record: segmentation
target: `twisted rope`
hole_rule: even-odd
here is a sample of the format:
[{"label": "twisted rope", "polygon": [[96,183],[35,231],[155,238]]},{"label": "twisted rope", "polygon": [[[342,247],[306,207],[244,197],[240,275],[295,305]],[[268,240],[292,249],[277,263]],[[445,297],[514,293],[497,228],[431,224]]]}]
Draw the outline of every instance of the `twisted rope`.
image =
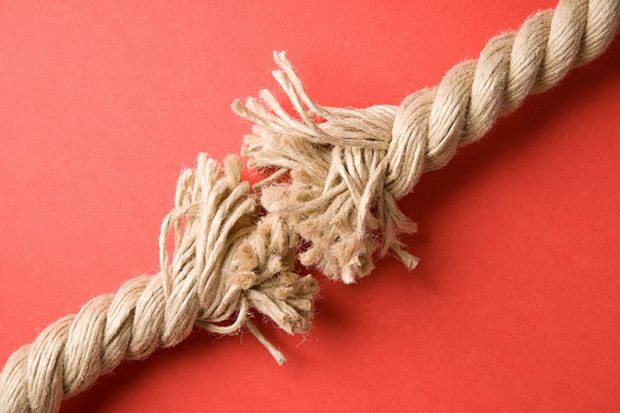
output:
[{"label": "twisted rope", "polygon": [[617,32],[620,0],[561,0],[556,8],[538,12],[527,19],[518,31],[498,35],[488,42],[477,60],[466,60],[448,71],[438,86],[420,90],[409,95],[399,106],[381,105],[360,109],[347,109],[322,106],[311,100],[284,53],[273,53],[279,69],[272,73],[288,97],[299,118],[290,116],[270,92],[262,90],[259,99],[250,98],[244,103],[235,100],[232,107],[235,112],[254,123],[253,133],[245,137],[243,153],[250,157],[250,167],[275,168],[277,176],[290,171],[291,184],[273,185],[263,191],[262,202],[267,210],[284,216],[311,246],[299,259],[305,265],[315,265],[330,278],[350,283],[372,271],[374,255],[383,256],[390,252],[398,256],[408,268],[414,268],[419,260],[404,250],[399,238],[399,234],[416,232],[416,225],[401,212],[397,205],[399,199],[411,192],[423,172],[443,167],[452,157],[458,147],[477,141],[488,132],[498,117],[516,109],[529,94],[540,92],[556,85],[572,67],[587,63],[602,54]]},{"label": "twisted rope", "polygon": [[[284,53],[273,54],[279,69],[274,74],[300,117],[292,118],[266,89],[260,92],[261,99],[233,103],[233,110],[255,123],[252,134],[246,137],[243,152],[250,157],[250,166],[274,169],[271,175],[255,187],[262,192],[261,201],[269,213],[260,218],[248,183],[241,181],[241,163],[237,157],[226,158],[223,169],[214,161],[200,154],[196,169],[184,171],[179,178],[173,210],[163,220],[160,238],[160,272],[154,276],[139,276],[125,283],[115,294],[102,295],[88,302],[76,315],[69,315],[48,326],[32,343],[21,348],[9,357],[0,376],[0,412],[56,412],[62,399],[84,390],[100,376],[114,369],[123,359],[144,359],[159,347],[172,347],[191,333],[195,323],[216,334],[233,334],[246,325],[281,363],[284,357],[264,338],[248,318],[251,310],[264,314],[289,334],[308,330],[318,287],[312,276],[301,277],[293,272],[298,234],[311,244],[299,257],[303,265],[317,265],[327,276],[349,283],[371,272],[373,256],[394,252],[411,269],[418,260],[403,249],[398,235],[415,231],[415,225],[398,208],[397,201],[411,191],[423,172],[445,166],[458,147],[482,138],[498,117],[517,108],[527,95],[555,86],[573,66],[586,63],[602,54],[618,30],[620,0],[561,0],[556,9],[542,11],[528,18],[516,33],[505,33],[490,40],[477,60],[464,61],[451,69],[438,86],[412,93],[398,106],[380,105],[362,109],[348,109],[320,106],[310,99]],[[290,172],[290,183],[281,182]]]},{"label": "twisted rope", "polygon": [[[290,271],[295,261],[296,238],[283,221],[272,214],[253,224],[255,206],[248,183],[240,180],[242,164],[236,156],[225,159],[223,172],[215,161],[200,154],[195,170],[185,170],[179,178],[174,208],[163,220],[160,241],[161,270],[156,276],[139,276],[128,281],[114,294],[101,295],[91,300],[75,315],[66,316],[47,327],[32,344],[20,348],[8,359],[0,379],[0,412],[56,412],[62,399],[85,390],[100,376],[111,371],[124,359],[144,359],[157,349],[176,345],[190,334],[195,323],[216,334],[233,334],[246,324],[271,351],[275,351],[247,318],[251,308],[265,315],[290,334],[308,330],[318,283],[310,276],[301,278]],[[170,232],[174,233],[174,246],[171,253],[166,247]],[[281,354],[276,353],[279,362],[283,362]]]}]

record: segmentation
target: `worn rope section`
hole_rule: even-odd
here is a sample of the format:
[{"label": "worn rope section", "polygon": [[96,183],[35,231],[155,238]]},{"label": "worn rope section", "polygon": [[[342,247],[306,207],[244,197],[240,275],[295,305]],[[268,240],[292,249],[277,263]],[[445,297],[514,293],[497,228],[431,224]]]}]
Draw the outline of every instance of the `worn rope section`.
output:
[{"label": "worn rope section", "polygon": [[[310,276],[301,277],[291,271],[295,262],[296,235],[275,215],[261,218],[256,224],[255,203],[248,183],[240,180],[242,165],[237,156],[227,157],[222,170],[218,163],[202,154],[198,157],[197,168],[183,171],[178,181],[174,208],[163,220],[160,241],[161,270],[156,276],[139,276],[128,281],[114,294],[103,295],[90,300],[77,314],[64,317],[47,327],[32,343],[21,348],[10,356],[0,377],[0,412],[56,412],[63,399],[85,390],[100,376],[113,370],[122,360],[144,359],[157,349],[176,345],[190,334],[195,324],[217,334],[233,334],[246,325],[282,364],[284,357],[269,343],[248,319],[251,308],[272,320],[281,328],[291,334],[308,330],[312,315],[314,299],[318,289],[316,281]],[[174,244],[171,252],[166,246]]]},{"label": "worn rope section", "polygon": [[[299,256],[303,265],[314,265],[331,278],[350,283],[372,271],[374,257],[394,253],[411,269],[419,261],[403,249],[398,235],[415,232],[417,226],[398,209],[397,200],[411,192],[423,172],[443,167],[451,159],[458,147],[478,140],[488,132],[498,117],[516,109],[529,94],[543,91],[557,84],[572,67],[586,63],[601,55],[617,32],[620,0],[561,0],[556,8],[538,12],[527,19],[518,31],[500,34],[488,42],[477,60],[466,60],[448,71],[438,86],[411,93],[399,106],[379,105],[361,109],[336,108],[319,105],[309,97],[284,53],[273,53],[279,69],[272,73],[288,97],[298,117],[289,115],[270,92],[262,89],[259,99],[250,98],[244,103],[235,100],[232,107],[235,112],[254,123],[253,133],[246,137],[243,153],[250,157],[249,166],[276,169],[275,184],[263,190],[262,203],[268,211],[283,215],[311,246]],[[290,182],[278,183],[278,177],[290,171]]]}]

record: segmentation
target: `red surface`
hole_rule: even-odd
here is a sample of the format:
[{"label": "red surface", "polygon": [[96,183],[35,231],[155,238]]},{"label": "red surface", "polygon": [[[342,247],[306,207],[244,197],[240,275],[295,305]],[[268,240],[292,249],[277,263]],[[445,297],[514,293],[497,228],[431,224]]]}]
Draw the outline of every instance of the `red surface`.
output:
[{"label": "red surface", "polygon": [[[126,363],[87,392],[63,404],[62,412],[275,411],[538,411],[618,411],[620,407],[620,262],[619,181],[620,45],[617,41],[603,58],[572,73],[557,89],[529,99],[520,111],[500,121],[488,138],[461,151],[446,169],[426,175],[402,207],[420,223],[420,234],[406,240],[423,263],[410,275],[394,259],[382,259],[373,275],[352,287],[323,281],[315,327],[306,338],[291,337],[267,327],[266,334],[287,354],[290,363],[279,369],[251,335],[219,338],[198,332],[175,349],[159,352],[144,363]],[[7,2],[0,7],[0,246],[0,363],[52,321],[77,309],[93,295],[114,291],[127,277],[157,269],[157,238],[160,221],[170,207],[179,170],[192,165],[199,150],[219,158],[238,150],[241,136],[250,127],[228,110],[232,98],[253,95],[262,87],[273,88],[271,50],[286,48],[312,95],[322,104],[359,106],[399,102],[409,91],[437,83],[447,69],[466,56],[476,56],[490,35],[516,27],[531,11],[554,5],[555,1],[434,1],[340,4],[325,0],[309,3],[216,2],[127,4],[102,2]]]}]

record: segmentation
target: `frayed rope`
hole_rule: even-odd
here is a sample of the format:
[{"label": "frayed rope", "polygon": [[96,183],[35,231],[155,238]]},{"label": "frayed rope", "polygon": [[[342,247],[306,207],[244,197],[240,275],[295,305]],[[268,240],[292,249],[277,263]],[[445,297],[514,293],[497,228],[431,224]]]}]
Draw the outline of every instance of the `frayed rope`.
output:
[{"label": "frayed rope", "polygon": [[[163,220],[160,238],[160,272],[154,276],[140,276],[126,282],[116,293],[95,297],[76,314],[64,317],[46,328],[33,343],[22,347],[10,356],[0,376],[0,412],[57,412],[62,399],[83,391],[101,375],[113,370],[123,359],[144,359],[159,347],[172,347],[189,335],[196,324],[215,334],[235,334],[245,326],[265,346],[280,365],[286,360],[250,320],[251,313],[261,314],[291,335],[309,330],[319,286],[313,276],[299,276],[295,270],[300,237],[310,246],[298,256],[302,265],[316,266],[329,277],[349,284],[372,271],[374,259],[393,253],[411,270],[419,260],[404,249],[400,235],[415,232],[417,226],[398,209],[397,201],[411,192],[423,172],[443,167],[459,147],[482,138],[500,116],[516,109],[528,95],[556,85],[573,66],[587,63],[603,53],[618,30],[620,0],[561,0],[556,9],[541,11],[528,18],[517,32],[501,34],[488,42],[478,60],[467,60],[450,69],[437,87],[420,90],[408,96],[399,106],[379,105],[362,109],[325,107],[311,100],[283,51],[273,55],[278,69],[273,73],[297,114],[291,116],[271,93],[263,89],[258,98],[232,104],[237,113],[255,124],[241,152],[249,157],[249,166],[271,171],[268,176],[253,187],[241,180],[241,162],[237,156],[228,157],[222,165],[200,154],[196,168],[184,171],[179,178],[174,208]],[[262,215],[255,206],[258,195],[268,214]]]}]

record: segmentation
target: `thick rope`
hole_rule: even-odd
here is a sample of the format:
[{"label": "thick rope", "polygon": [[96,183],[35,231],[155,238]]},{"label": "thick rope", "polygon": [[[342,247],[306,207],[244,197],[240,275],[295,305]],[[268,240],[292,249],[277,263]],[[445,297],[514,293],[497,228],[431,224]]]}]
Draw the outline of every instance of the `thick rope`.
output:
[{"label": "thick rope", "polygon": [[572,67],[599,57],[617,32],[620,0],[562,0],[555,10],[542,11],[528,18],[518,32],[499,35],[487,44],[478,60],[465,61],[451,69],[437,87],[422,90],[409,95],[400,106],[382,105],[361,109],[345,109],[321,106],[310,99],[283,52],[273,55],[280,70],[273,72],[300,118],[291,117],[268,91],[261,91],[261,101],[234,102],[233,109],[255,123],[252,135],[246,137],[244,150],[254,167],[275,168],[271,176],[255,186],[269,214],[260,218],[248,183],[241,181],[241,163],[237,157],[226,158],[223,169],[214,161],[201,154],[196,169],[183,171],[178,182],[174,209],[164,218],[160,239],[160,272],[154,276],[139,276],[127,282],[114,294],[99,296],[87,303],[78,314],[65,317],[47,327],[34,341],[11,354],[0,376],[0,412],[56,412],[62,399],[84,390],[103,374],[112,370],[124,359],[143,359],[160,347],[171,347],[183,340],[197,324],[216,334],[233,334],[245,325],[281,364],[285,361],[281,353],[271,345],[248,319],[251,308],[269,318],[289,334],[308,330],[318,286],[314,278],[293,273],[298,233],[311,244],[299,257],[304,265],[318,265],[329,277],[349,283],[371,271],[373,256],[394,252],[412,269],[418,260],[403,250],[398,235],[415,231],[415,226],[399,209],[396,202],[411,191],[423,172],[445,166],[459,146],[481,139],[499,116],[517,108],[528,95],[556,85]]},{"label": "thick rope", "polygon": [[394,253],[411,269],[419,261],[403,249],[398,235],[415,232],[417,226],[398,209],[397,200],[411,192],[423,172],[443,167],[451,159],[458,147],[478,140],[488,132],[498,117],[516,109],[529,94],[540,92],[556,85],[572,67],[587,63],[602,54],[617,32],[620,0],[561,0],[556,8],[538,12],[527,19],[518,31],[502,34],[490,39],[477,60],[466,60],[449,70],[438,86],[411,93],[399,106],[380,105],[362,109],[347,109],[321,106],[310,99],[284,53],[273,53],[279,69],[272,73],[288,97],[299,118],[290,116],[269,91],[260,91],[260,100],[234,101],[232,109],[254,123],[253,133],[245,138],[244,154],[250,157],[250,167],[276,168],[277,178],[290,170],[291,182],[273,185],[263,190],[262,203],[268,211],[284,215],[289,222],[311,246],[299,256],[304,265],[315,265],[329,277],[349,283],[371,271],[374,257]]},{"label": "thick rope", "polygon": [[[273,214],[253,224],[255,205],[248,183],[240,180],[242,164],[236,156],[225,159],[223,172],[215,161],[200,154],[196,170],[185,170],[179,178],[174,208],[163,220],[160,241],[161,270],[156,276],[139,276],[128,281],[114,294],[102,295],[91,300],[75,315],[66,316],[47,327],[34,342],[19,349],[8,360],[0,378],[0,412],[56,412],[62,399],[85,390],[100,376],[111,371],[124,359],[144,359],[158,348],[174,346],[189,335],[195,323],[216,334],[233,334],[249,322],[248,314],[251,307],[265,315],[290,334],[308,330],[313,310],[313,301],[318,289],[316,281],[309,275],[302,278],[290,271],[295,261],[296,238],[283,221]],[[279,363],[284,363],[283,356],[262,336],[251,322],[248,327],[274,355]],[[172,254],[166,248],[170,232],[174,233]]]}]

